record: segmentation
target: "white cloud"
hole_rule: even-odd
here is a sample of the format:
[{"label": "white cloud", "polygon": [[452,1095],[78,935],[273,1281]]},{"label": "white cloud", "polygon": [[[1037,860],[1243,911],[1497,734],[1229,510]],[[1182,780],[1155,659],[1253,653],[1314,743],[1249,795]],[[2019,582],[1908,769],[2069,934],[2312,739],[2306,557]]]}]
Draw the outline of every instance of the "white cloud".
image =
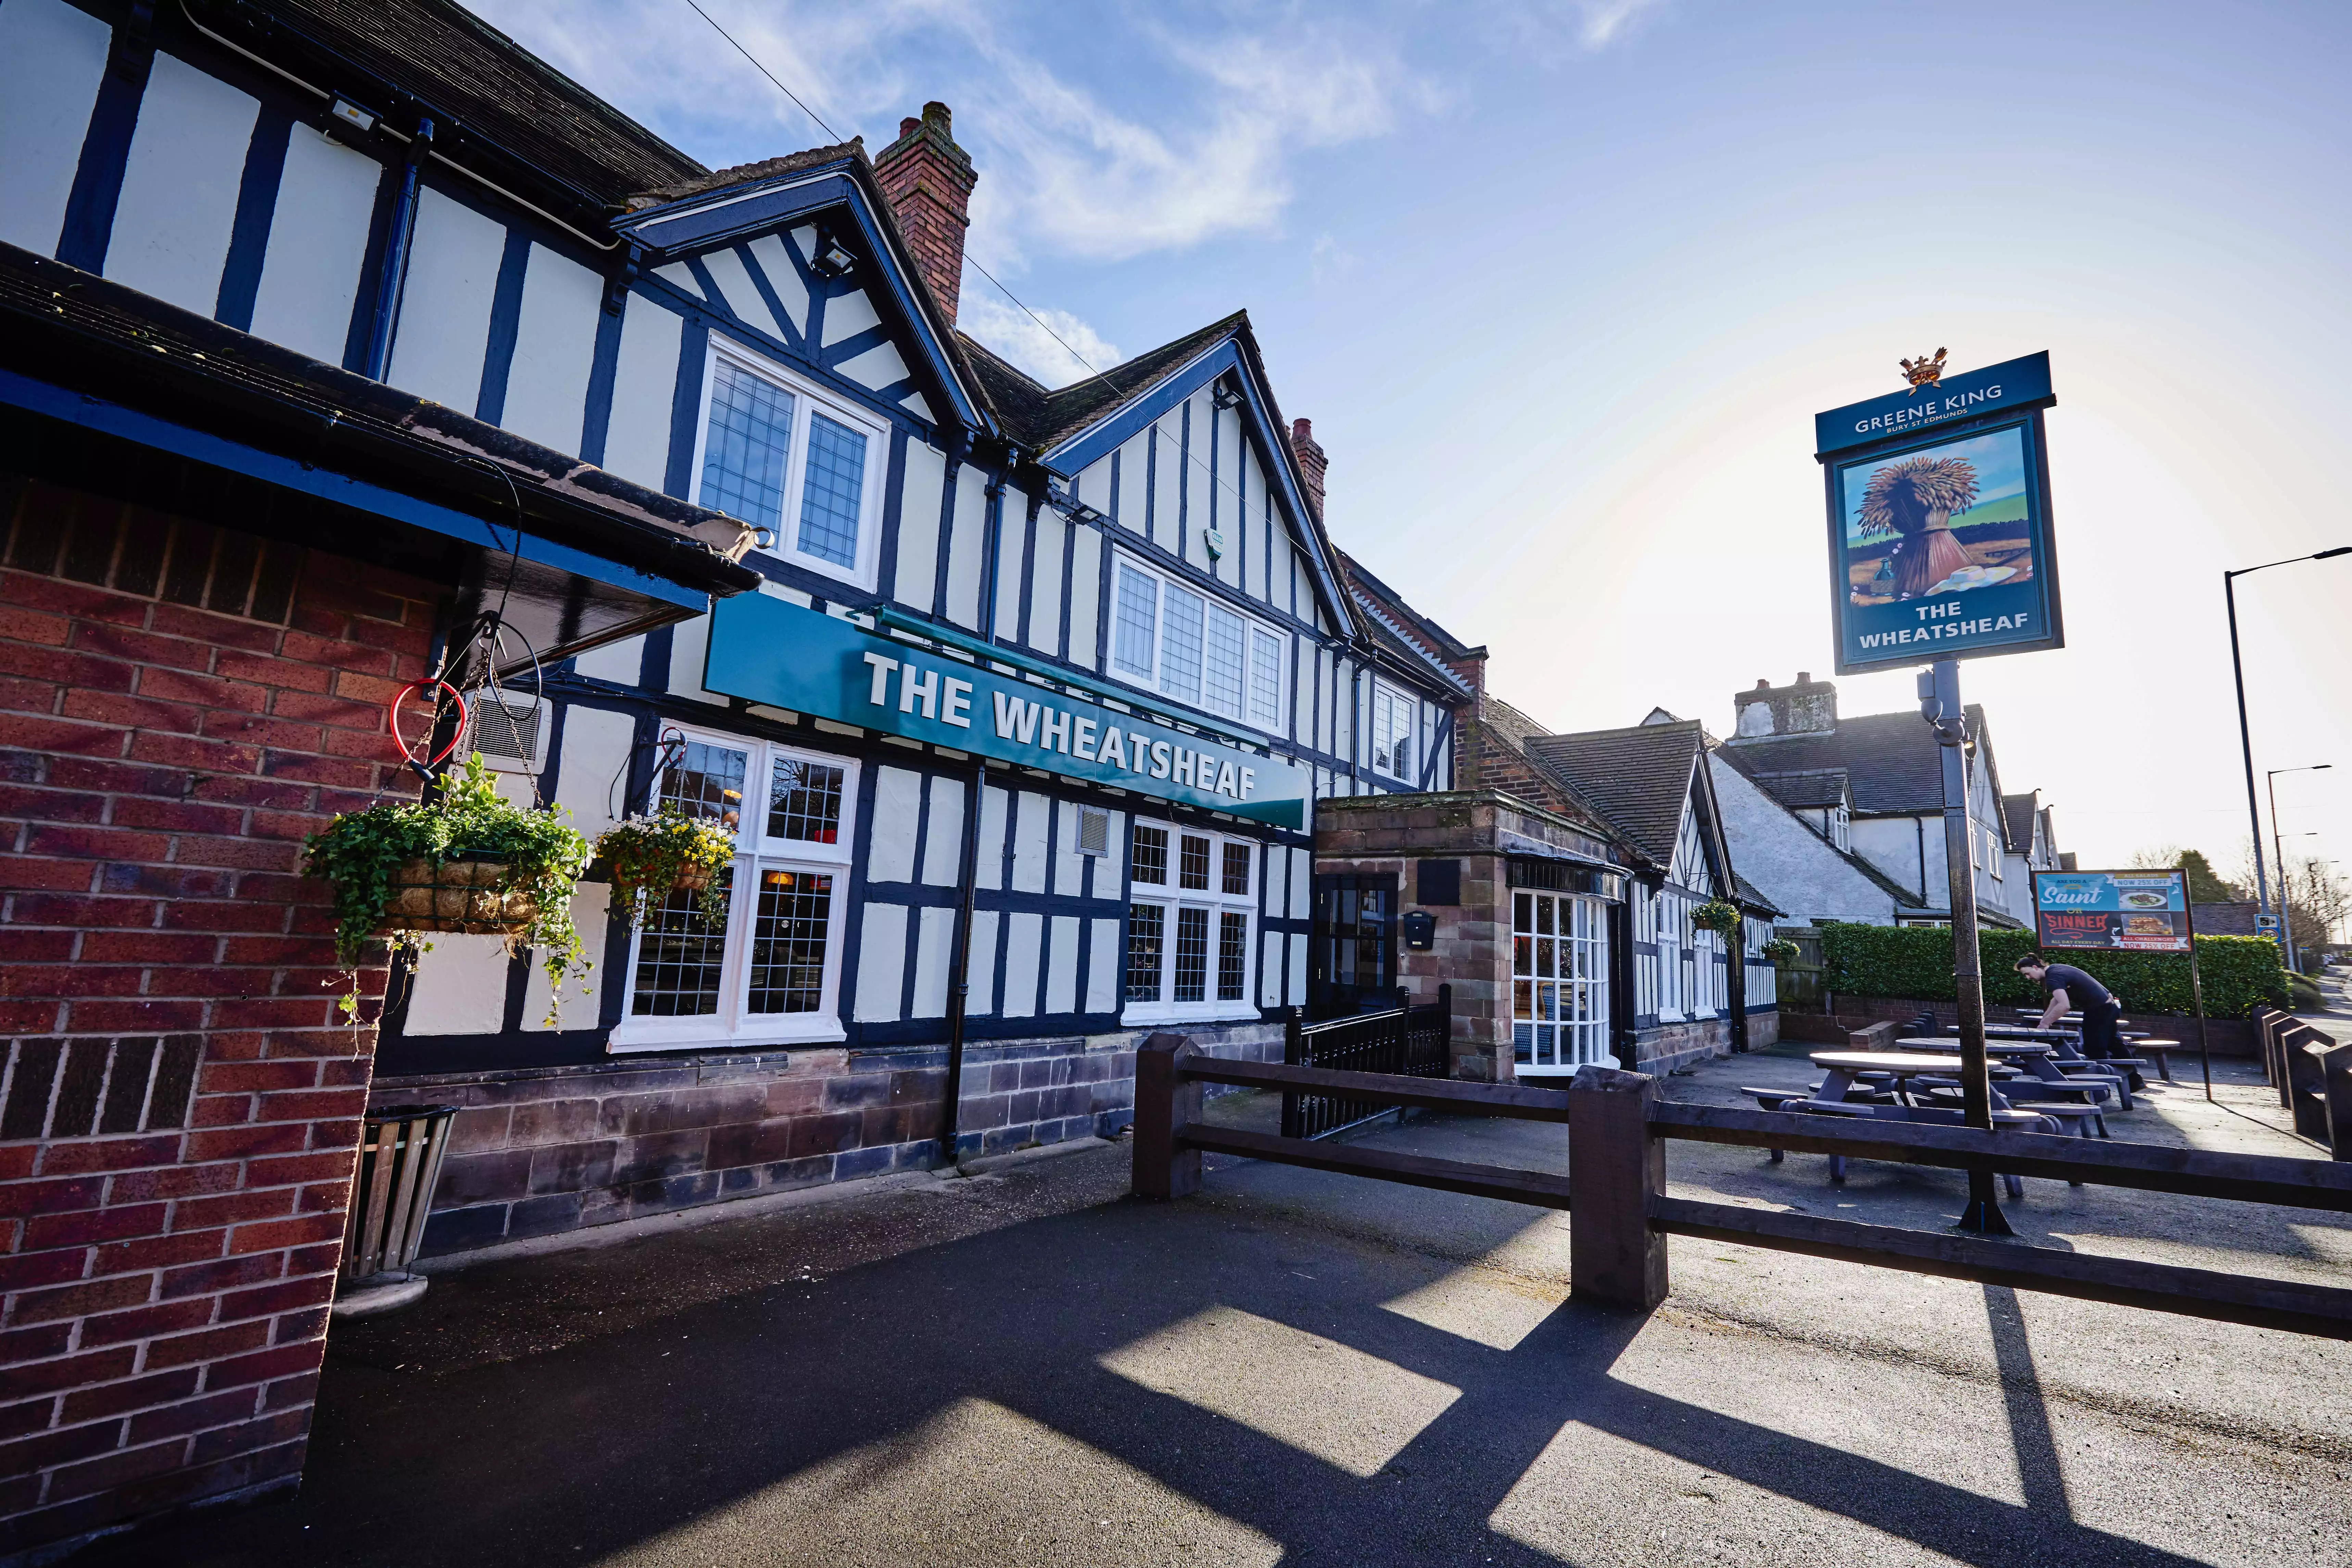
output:
[{"label": "white cloud", "polygon": [[1596,50],[1605,47],[1625,33],[1643,15],[1657,8],[1664,0],[1578,0],[1582,17],[1580,37],[1587,48]]},{"label": "white cloud", "polygon": [[1051,308],[1038,308],[1036,320],[1009,301],[977,274],[967,271],[959,314],[960,328],[1049,388],[1057,388],[1077,378],[1108,368],[1124,357],[1117,347],[1102,339],[1089,324],[1066,311]]}]

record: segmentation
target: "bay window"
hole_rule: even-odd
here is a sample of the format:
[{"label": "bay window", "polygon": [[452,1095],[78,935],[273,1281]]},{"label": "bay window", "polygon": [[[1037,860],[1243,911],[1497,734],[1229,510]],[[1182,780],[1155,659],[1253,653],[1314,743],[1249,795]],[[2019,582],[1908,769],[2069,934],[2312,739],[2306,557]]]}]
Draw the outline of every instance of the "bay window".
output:
[{"label": "bay window", "polygon": [[871,587],[877,576],[883,466],[889,447],[887,426],[825,398],[813,384],[739,346],[714,339],[706,386],[700,445],[696,462],[698,503],[764,529],[772,552],[813,571]]},{"label": "bay window", "polygon": [[1129,857],[1130,898],[1123,1022],[1256,1016],[1250,1001],[1255,942],[1253,939],[1260,846],[1250,839],[1163,823],[1136,822],[1131,828]]},{"label": "bay window", "polygon": [[1282,729],[1286,639],[1268,627],[1165,574],[1122,555],[1115,558],[1110,671],[1118,678],[1213,713],[1270,730]]},{"label": "bay window", "polygon": [[1523,889],[1513,892],[1513,1003],[1515,1058],[1521,1075],[1565,1074],[1586,1063],[1610,1064],[1607,908],[1603,900],[1585,896]]},{"label": "bay window", "polygon": [[625,973],[623,1016],[609,1047],[617,1052],[843,1039],[836,1002],[857,763],[744,737],[687,734],[665,752],[655,784],[655,805],[720,825],[734,837],[738,854],[716,874],[716,919],[705,919],[705,893],[675,889],[652,906],[633,938]]}]

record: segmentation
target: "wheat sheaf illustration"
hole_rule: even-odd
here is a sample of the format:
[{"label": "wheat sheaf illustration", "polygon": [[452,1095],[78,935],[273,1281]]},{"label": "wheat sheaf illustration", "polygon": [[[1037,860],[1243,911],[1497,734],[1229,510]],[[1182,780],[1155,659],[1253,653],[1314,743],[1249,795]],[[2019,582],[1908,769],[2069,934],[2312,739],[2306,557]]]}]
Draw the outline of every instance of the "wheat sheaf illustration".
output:
[{"label": "wheat sheaf illustration", "polygon": [[1916,458],[1890,465],[1873,475],[1864,491],[1858,518],[1865,536],[1896,536],[1895,592],[1899,598],[1916,595],[1972,563],[1951,531],[1951,518],[1974,504],[1978,495],[1978,474],[1972,463],[1961,458]]}]

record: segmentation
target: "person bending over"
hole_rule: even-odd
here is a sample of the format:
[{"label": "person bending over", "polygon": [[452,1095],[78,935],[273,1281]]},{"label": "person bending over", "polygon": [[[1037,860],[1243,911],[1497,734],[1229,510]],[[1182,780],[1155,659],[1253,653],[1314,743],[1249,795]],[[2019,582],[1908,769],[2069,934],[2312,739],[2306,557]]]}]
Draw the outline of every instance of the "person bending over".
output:
[{"label": "person bending over", "polygon": [[2101,1059],[2121,1054],[2117,1026],[2121,1005],[2105,986],[2080,968],[2068,964],[2052,964],[2039,952],[2027,954],[2015,964],[2018,971],[2047,990],[2050,999],[2038,1026],[2049,1030],[2071,1009],[2079,1009],[2082,1016],[2082,1048],[2085,1056]]}]

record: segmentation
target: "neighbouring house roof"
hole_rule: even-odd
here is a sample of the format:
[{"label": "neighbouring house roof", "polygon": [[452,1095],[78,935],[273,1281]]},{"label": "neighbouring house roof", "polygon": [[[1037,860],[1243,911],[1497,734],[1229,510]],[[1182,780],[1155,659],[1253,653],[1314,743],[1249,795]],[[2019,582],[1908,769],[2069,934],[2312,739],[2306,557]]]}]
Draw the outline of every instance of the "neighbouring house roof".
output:
[{"label": "neighbouring house roof", "polygon": [[1046,388],[970,336],[958,332],[992,407],[1013,441],[1034,452],[1043,452],[1087,426],[1108,411],[1145,390],[1223,339],[1248,327],[1246,311],[1237,312],[1059,389]]},{"label": "neighbouring house roof", "polygon": [[1399,628],[1443,658],[1468,658],[1485,654],[1485,647],[1466,645],[1412,606],[1396,591],[1369,571],[1352,556],[1342,551],[1339,555],[1346,571],[1402,623]]},{"label": "neighbouring house roof", "polygon": [[1784,916],[1788,911],[1781,909],[1759,889],[1736,872],[1733,876],[1735,901],[1746,908],[1778,917]]},{"label": "neighbouring house roof", "polygon": [[1459,656],[1474,653],[1441,632],[1431,637],[1433,626],[1342,551],[1337,557],[1351,600],[1363,614],[1363,622],[1371,640],[1402,668],[1432,679],[1447,690],[1464,698],[1473,695],[1475,688],[1449,664],[1438,642],[1439,637]]},{"label": "neighbouring house roof", "polygon": [[1705,741],[1702,725],[1695,720],[1565,735],[1538,735],[1525,741],[1526,754],[1540,767],[1568,783],[1581,797],[1591,802],[1637,851],[1659,866],[1671,865],[1693,781],[1695,766]]},{"label": "neighbouring house roof", "polygon": [[[1842,768],[1849,777],[1855,812],[1865,815],[1917,815],[1943,810],[1942,763],[1933,729],[1914,711],[1840,719],[1834,731],[1735,740],[1724,745],[1723,754],[1750,778]],[[1982,708],[1969,704],[1965,712],[1970,741],[1982,743],[1984,730]]]},{"label": "neighbouring house roof", "polygon": [[2038,791],[2000,796],[2000,809],[2008,848],[2013,853],[2025,854],[2031,851],[2034,836],[2035,817],[2038,813]]},{"label": "neighbouring house roof", "polygon": [[1759,788],[1783,805],[1794,809],[1832,808],[1845,803],[1849,788],[1848,773],[1844,768],[1822,768],[1769,773],[1751,773],[1748,775]]}]

